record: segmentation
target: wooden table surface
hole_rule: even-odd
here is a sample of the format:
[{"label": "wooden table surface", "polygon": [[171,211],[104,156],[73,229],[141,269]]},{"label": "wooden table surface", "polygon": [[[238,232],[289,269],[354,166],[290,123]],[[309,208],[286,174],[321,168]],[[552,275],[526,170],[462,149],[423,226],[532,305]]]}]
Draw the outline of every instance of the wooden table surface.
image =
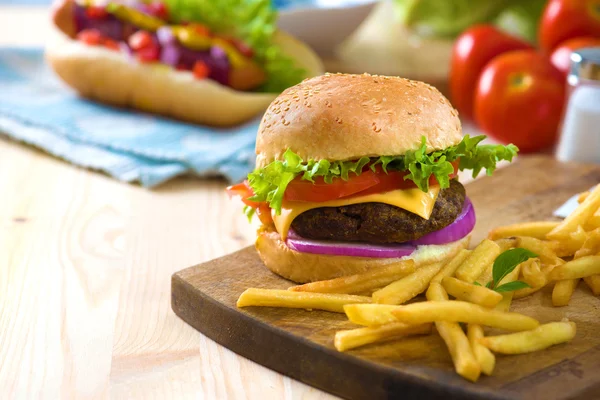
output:
[{"label": "wooden table surface", "polygon": [[[142,398],[329,399],[334,397],[283,376],[247,360],[206,338],[177,318],[170,308],[170,275],[176,271],[239,249],[253,242],[254,232],[241,213],[241,203],[229,201],[224,193],[225,181],[201,181],[193,178],[178,179],[151,191],[133,185],[123,184],[101,174],[81,169],[0,136],[0,333],[0,386],[3,398]],[[48,26],[46,8],[0,6],[0,45],[42,45]]]}]

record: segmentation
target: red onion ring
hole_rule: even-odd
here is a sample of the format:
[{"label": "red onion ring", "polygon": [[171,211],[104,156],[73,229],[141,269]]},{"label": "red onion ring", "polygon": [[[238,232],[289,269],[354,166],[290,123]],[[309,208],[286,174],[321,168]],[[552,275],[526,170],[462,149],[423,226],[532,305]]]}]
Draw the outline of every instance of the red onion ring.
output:
[{"label": "red onion ring", "polygon": [[476,221],[476,217],[473,205],[468,197],[465,197],[465,202],[459,216],[449,225],[440,230],[429,233],[418,239],[410,242],[414,245],[438,245],[450,243],[461,239],[467,236],[474,228]]},{"label": "red onion ring", "polygon": [[286,242],[287,246],[291,249],[299,252],[317,254],[345,256],[379,258],[394,258],[403,257],[411,254],[415,251],[416,247],[410,244],[402,244],[384,245],[361,243],[325,241],[307,239],[300,237],[290,229]]},{"label": "red onion ring", "polygon": [[417,246],[426,245],[438,245],[450,243],[461,239],[465,237],[472,231],[475,224],[475,213],[471,201],[466,197],[461,213],[453,223],[438,231],[430,233],[414,241],[396,244],[377,244],[367,243],[327,241],[307,239],[300,236],[292,229],[289,230],[286,242],[287,246],[291,249],[299,252],[317,254],[360,257],[379,258],[398,258],[410,255],[415,251]]}]

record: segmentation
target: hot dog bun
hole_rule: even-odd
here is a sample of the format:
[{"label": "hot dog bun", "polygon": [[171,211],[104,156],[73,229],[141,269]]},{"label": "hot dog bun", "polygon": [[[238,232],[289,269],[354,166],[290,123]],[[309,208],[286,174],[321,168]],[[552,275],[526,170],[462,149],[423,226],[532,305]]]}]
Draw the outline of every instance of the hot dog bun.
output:
[{"label": "hot dog bun", "polygon": [[[113,105],[133,108],[196,123],[218,126],[228,126],[238,124],[248,120],[263,111],[277,97],[277,93],[258,93],[237,91],[209,79],[197,80],[190,71],[182,71],[160,64],[142,64],[130,59],[124,54],[101,47],[93,47],[74,40],[75,30],[73,19],[73,0],[64,0],[54,5],[53,16],[54,28],[53,37],[46,50],[47,61],[60,78],[77,91],[82,96]],[[312,50],[302,43],[283,32],[277,32],[275,40],[285,53],[296,60],[297,64],[306,70],[309,77],[323,73],[323,66],[320,60]]]}]

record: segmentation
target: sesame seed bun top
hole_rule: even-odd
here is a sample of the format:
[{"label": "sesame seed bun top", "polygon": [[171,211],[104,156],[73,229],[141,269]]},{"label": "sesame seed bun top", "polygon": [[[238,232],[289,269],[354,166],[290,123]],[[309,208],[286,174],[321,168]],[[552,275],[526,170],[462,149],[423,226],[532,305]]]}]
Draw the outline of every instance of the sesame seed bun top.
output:
[{"label": "sesame seed bun top", "polygon": [[263,167],[274,160],[281,159],[285,151],[289,148],[305,160],[311,159],[318,160],[325,159],[332,161],[357,159],[364,156],[401,155],[420,146],[422,135],[426,138],[428,151],[440,150],[458,144],[462,139],[461,126],[458,114],[445,97],[435,88],[422,82],[395,77],[370,75],[326,74],[303,82],[286,90],[271,103],[260,124],[256,142],[257,167]]}]

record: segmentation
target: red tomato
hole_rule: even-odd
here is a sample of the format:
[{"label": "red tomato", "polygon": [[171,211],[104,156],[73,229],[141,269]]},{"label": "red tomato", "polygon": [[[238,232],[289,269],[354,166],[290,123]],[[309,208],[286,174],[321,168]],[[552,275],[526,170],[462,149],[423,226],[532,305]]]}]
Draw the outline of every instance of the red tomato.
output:
[{"label": "red tomato", "polygon": [[151,14],[163,20],[167,21],[169,18],[169,12],[167,7],[165,3],[159,2],[154,2],[147,5],[148,9]]},{"label": "red tomato", "polygon": [[104,7],[96,6],[90,6],[85,9],[85,13],[88,18],[93,19],[103,19],[107,17],[108,13]]},{"label": "red tomato", "polygon": [[104,39],[102,44],[107,48],[116,51],[120,51],[121,49],[118,43],[118,42],[115,41],[111,39]]},{"label": "red tomato", "polygon": [[479,25],[471,28],[464,32],[455,42],[452,55],[450,77],[450,91],[453,104],[464,117],[473,118],[473,108],[475,93],[479,76],[486,64],[498,55],[512,50],[531,49],[531,45],[515,37],[509,35],[489,25]]},{"label": "red tomato", "polygon": [[245,204],[251,207],[256,208],[260,206],[262,202],[256,202],[247,199],[255,195],[247,180],[246,180],[238,184],[227,187],[226,190],[229,196],[231,197],[235,196],[239,196],[244,203]]},{"label": "red tomato", "polygon": [[568,39],[585,36],[591,36],[600,37],[600,0],[550,0],[546,6],[542,16],[539,28],[539,42],[543,50],[549,53],[562,42]]},{"label": "red tomato", "polygon": [[227,187],[226,191],[230,197],[239,196],[243,203],[255,209],[257,215],[262,223],[266,225],[270,225],[274,223],[273,222],[270,208],[267,202],[257,202],[247,199],[255,194],[250,187],[247,180],[241,183]]},{"label": "red tomato", "polygon": [[[356,196],[361,196],[379,193],[383,193],[399,189],[410,189],[418,187],[410,180],[405,180],[404,176],[408,174],[406,171],[389,171],[386,173],[378,166],[375,172],[368,168],[358,176],[354,175],[347,181],[337,178],[330,184],[325,183],[322,178],[316,178],[314,184],[309,181],[303,180],[299,177],[290,183],[285,191],[284,198],[291,201],[302,201],[321,202]],[[458,167],[458,160],[453,163],[455,171],[450,176],[451,179],[457,175]],[[431,175],[429,183],[432,186],[438,185],[437,179]]]},{"label": "red tomato", "polygon": [[301,177],[296,177],[293,181],[289,183],[284,194],[285,199],[291,201],[322,202],[349,196],[363,191],[373,186],[377,185],[380,181],[378,174],[369,169],[358,175],[352,174],[346,182],[340,178],[334,178],[332,183],[326,183],[322,177],[316,177],[314,183],[307,180],[302,180]]},{"label": "red tomato", "polygon": [[564,76],[542,55],[530,50],[519,50],[498,56],[485,67],[479,80],[475,102],[475,117],[480,127],[494,138],[504,143],[512,142],[520,148],[522,152],[530,152],[546,148],[554,143],[564,103],[565,89]]},{"label": "red tomato", "polygon": [[254,52],[252,48],[242,41],[238,39],[234,38],[227,38],[226,40],[234,46],[240,53],[246,57],[251,58],[254,56]]},{"label": "red tomato", "polygon": [[255,208],[256,214],[263,225],[273,225],[273,220],[270,207],[265,203],[266,204],[262,204],[257,208]]},{"label": "red tomato", "polygon": [[197,79],[204,79],[208,77],[210,73],[210,69],[207,64],[201,61],[196,61],[196,62],[193,67],[192,71],[194,75]]},{"label": "red tomato", "polygon": [[158,47],[153,38],[151,33],[146,31],[140,30],[131,35],[128,40],[129,45],[133,51],[137,51],[148,48],[153,47]]},{"label": "red tomato", "polygon": [[152,47],[143,48],[137,51],[136,55],[139,61],[143,63],[150,63],[158,61],[160,57],[160,48],[157,46],[150,46]]},{"label": "red tomato", "polygon": [[76,37],[78,40],[88,45],[100,45],[102,41],[102,35],[98,30],[94,29],[86,29],[79,32]]},{"label": "red tomato", "polygon": [[570,56],[573,51],[586,47],[600,47],[600,37],[580,37],[563,41],[552,53],[550,59],[551,63],[560,71],[562,72],[565,77],[568,75],[570,67]]},{"label": "red tomato", "polygon": [[[361,196],[372,194],[389,192],[390,191],[400,189],[412,189],[417,187],[413,181],[403,179],[409,173],[405,171],[388,171],[387,174],[378,167],[377,169],[378,173],[378,178],[380,179],[380,183],[357,194]],[[459,160],[452,162],[455,171],[448,177],[451,179],[457,176]],[[429,186],[438,186],[439,184],[436,178],[432,175],[429,180]]]},{"label": "red tomato", "polygon": [[195,33],[196,33],[202,36],[210,36],[211,32],[209,28],[205,25],[197,23],[192,23],[194,24],[189,24],[193,29]]}]

